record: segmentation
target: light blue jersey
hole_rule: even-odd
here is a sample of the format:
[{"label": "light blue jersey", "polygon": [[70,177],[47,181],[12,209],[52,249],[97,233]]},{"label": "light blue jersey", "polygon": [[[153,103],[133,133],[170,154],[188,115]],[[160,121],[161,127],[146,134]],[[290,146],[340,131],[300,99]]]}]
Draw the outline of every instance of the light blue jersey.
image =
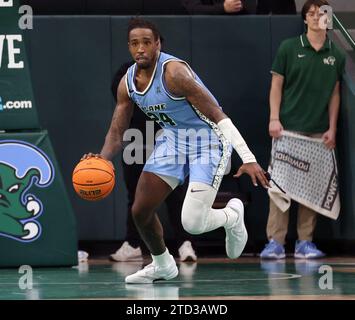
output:
[{"label": "light blue jersey", "polygon": [[218,189],[231,153],[230,145],[221,133],[216,124],[206,117],[184,97],[177,97],[168,91],[164,78],[164,69],[167,63],[173,61],[179,61],[185,63],[190,69],[198,83],[208,92],[218,105],[217,101],[199,78],[185,62],[171,55],[161,52],[159,56],[149,84],[143,92],[138,91],[135,85],[135,78],[137,65],[133,64],[128,70],[126,76],[126,86],[129,97],[149,118],[153,120],[163,128],[163,133],[157,140],[154,152],[147,162],[143,170],[162,175],[175,177],[182,183],[187,175],[190,174],[190,181],[207,183]]}]

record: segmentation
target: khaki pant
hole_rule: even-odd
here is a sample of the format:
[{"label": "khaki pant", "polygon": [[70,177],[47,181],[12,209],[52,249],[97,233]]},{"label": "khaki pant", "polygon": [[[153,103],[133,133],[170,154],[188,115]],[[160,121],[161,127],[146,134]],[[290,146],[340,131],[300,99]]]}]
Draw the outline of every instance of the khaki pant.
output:
[{"label": "khaki pant", "polygon": [[[267,225],[267,236],[269,240],[273,239],[284,245],[286,236],[288,230],[289,218],[289,211],[283,212],[277,207],[270,198],[270,208]],[[303,240],[312,241],[317,219],[317,212],[314,211],[298,203],[297,230],[299,240]]]}]

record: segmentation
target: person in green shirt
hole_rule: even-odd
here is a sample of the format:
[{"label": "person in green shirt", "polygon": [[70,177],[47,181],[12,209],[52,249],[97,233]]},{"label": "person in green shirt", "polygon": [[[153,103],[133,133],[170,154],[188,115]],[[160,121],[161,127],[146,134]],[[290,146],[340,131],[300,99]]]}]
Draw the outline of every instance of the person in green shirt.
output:
[{"label": "person in green shirt", "polygon": [[[307,32],[297,37],[285,40],[281,43],[272,67],[272,81],[270,95],[270,109],[269,134],[274,139],[280,138],[283,130],[293,131],[301,134],[322,139],[327,148],[332,149],[336,147],[336,140],[337,122],[340,103],[340,82],[345,66],[345,56],[327,36],[327,29],[322,27],[323,19],[319,8],[324,5],[330,5],[324,0],[307,0],[304,5],[302,11],[302,16],[306,26]],[[270,207],[267,226],[267,234],[269,242],[260,254],[260,258],[278,259],[285,258],[284,246],[289,222],[289,212],[282,212],[270,198]],[[297,227],[298,239],[295,248],[295,258],[319,258],[325,255],[322,251],[318,250],[312,240],[318,213],[299,203]]]}]

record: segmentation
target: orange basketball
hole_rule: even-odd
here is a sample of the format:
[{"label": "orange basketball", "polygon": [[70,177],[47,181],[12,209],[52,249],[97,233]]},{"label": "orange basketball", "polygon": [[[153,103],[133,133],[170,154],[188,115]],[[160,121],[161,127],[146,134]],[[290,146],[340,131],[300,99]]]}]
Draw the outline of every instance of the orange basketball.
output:
[{"label": "orange basketball", "polygon": [[110,194],[114,187],[115,183],[115,174],[114,169],[110,162],[104,159],[91,157],[91,158],[80,161],[75,168],[73,172],[72,178],[73,186],[77,194],[83,199],[93,201],[100,200],[106,197]]}]

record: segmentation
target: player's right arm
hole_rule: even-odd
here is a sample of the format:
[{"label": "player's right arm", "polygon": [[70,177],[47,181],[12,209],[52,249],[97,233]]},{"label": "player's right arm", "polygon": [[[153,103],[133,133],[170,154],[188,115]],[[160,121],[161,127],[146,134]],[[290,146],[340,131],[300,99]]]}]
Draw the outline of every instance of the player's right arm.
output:
[{"label": "player's right arm", "polygon": [[106,136],[104,145],[101,150],[100,154],[96,154],[90,153],[84,155],[82,159],[88,158],[93,156],[100,157],[105,159],[110,160],[122,149],[124,132],[128,129],[133,114],[133,110],[134,106],[131,100],[128,95],[125,82],[125,77],[123,77],[120,82],[118,87],[117,94],[117,104],[112,118],[110,127]]}]

